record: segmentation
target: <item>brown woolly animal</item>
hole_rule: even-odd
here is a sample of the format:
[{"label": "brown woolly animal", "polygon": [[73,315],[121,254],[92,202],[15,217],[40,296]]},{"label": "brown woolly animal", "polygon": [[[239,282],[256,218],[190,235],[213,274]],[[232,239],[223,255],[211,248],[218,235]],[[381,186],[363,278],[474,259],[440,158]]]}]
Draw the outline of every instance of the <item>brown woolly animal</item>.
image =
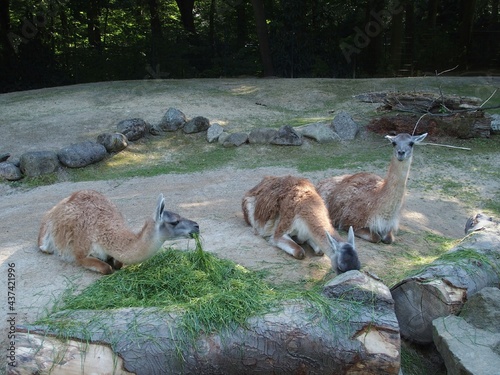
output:
[{"label": "brown woolly animal", "polygon": [[344,228],[353,227],[355,235],[368,241],[376,243],[380,241],[389,244],[394,241],[394,235],[397,231],[399,226],[400,213],[403,206],[406,186],[413,155],[413,146],[423,141],[428,133],[418,136],[412,136],[404,133],[393,136],[385,136],[394,145],[393,154],[385,180],[372,173],[362,172],[352,175],[337,176],[320,181],[316,187],[327,206],[332,224],[337,228]]},{"label": "brown woolly animal", "polygon": [[100,193],[92,190],[84,190],[76,192],[61,201],[46,213],[42,221],[38,239],[38,246],[42,252],[51,254],[56,251],[64,260],[77,263],[85,268],[105,274],[110,274],[115,269],[119,269],[124,264],[140,263],[153,256],[167,239],[183,237],[191,237],[199,232],[199,227],[196,222],[183,218],[175,213],[165,210],[165,199],[161,193],[158,199],[154,217],[147,220],[139,233],[133,233],[126,225],[124,219],[113,203]]},{"label": "brown woolly animal", "polygon": [[265,238],[272,244],[298,259],[304,258],[305,252],[299,244],[308,243],[317,255],[322,255],[326,252],[330,257],[334,269],[343,272],[354,269],[360,270],[360,263],[355,249],[354,236],[351,229],[347,243],[343,241],[331,225],[325,205],[311,182],[307,179],[290,176],[280,177],[267,176],[260,183],[246,193],[242,201],[242,208],[244,216],[246,222],[253,227],[256,233]]}]

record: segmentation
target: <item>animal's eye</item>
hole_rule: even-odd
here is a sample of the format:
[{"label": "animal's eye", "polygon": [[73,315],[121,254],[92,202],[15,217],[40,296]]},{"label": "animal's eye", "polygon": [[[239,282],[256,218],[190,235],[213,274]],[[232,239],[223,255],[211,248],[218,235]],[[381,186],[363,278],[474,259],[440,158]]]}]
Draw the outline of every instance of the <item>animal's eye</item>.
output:
[{"label": "animal's eye", "polygon": [[393,146],[396,146],[396,142],[394,140],[392,143]]},{"label": "animal's eye", "polygon": [[409,145],[411,147],[413,147],[414,143],[415,142],[410,142]]},{"label": "animal's eye", "polygon": [[179,223],[178,219],[177,221],[173,221],[168,224],[170,224],[174,226],[177,226]]}]

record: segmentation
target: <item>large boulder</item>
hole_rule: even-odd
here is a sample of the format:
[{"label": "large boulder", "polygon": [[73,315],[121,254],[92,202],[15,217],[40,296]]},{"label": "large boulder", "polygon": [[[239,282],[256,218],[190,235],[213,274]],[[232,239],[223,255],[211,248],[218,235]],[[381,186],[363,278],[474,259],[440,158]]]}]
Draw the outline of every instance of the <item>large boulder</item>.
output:
[{"label": "large boulder", "polygon": [[134,118],[132,119],[122,120],[117,124],[117,128],[118,132],[124,134],[126,138],[130,141],[135,141],[140,139],[145,136],[148,131],[151,127],[145,120],[138,118]]},{"label": "large boulder", "polygon": [[102,144],[90,141],[86,141],[79,143],[70,145],[60,150],[57,154],[59,160],[64,166],[72,168],[84,167],[93,163],[100,161],[106,157],[107,153],[106,148]]},{"label": "large boulder", "polygon": [[60,164],[59,163],[58,155],[52,151],[30,151],[32,152],[27,152],[21,155],[20,160],[20,169],[23,174],[28,177],[35,177],[55,172],[58,168]]},{"label": "large boulder", "polygon": [[332,122],[333,131],[334,130],[342,140],[353,140],[356,136],[359,130],[359,126],[357,124],[352,118],[346,111],[340,111],[335,117]]},{"label": "large boulder", "polygon": [[103,145],[106,149],[108,153],[116,153],[121,151],[128,146],[128,142],[127,138],[124,134],[120,133],[112,133],[114,134],[106,133],[102,133],[97,138],[97,142]]},{"label": "large boulder", "polygon": [[276,145],[294,146],[298,146],[302,145],[303,141],[302,135],[298,133],[289,125],[285,125],[279,129],[277,134],[273,138],[270,143]]},{"label": "large boulder", "polygon": [[158,124],[157,126],[160,130],[168,132],[175,131],[183,127],[186,122],[186,117],[184,113],[177,109],[173,108],[169,108]]},{"label": "large boulder", "polygon": [[452,315],[438,318],[433,321],[433,337],[437,348],[443,358],[449,375],[469,374],[473,375],[492,374],[498,374],[500,367],[500,289],[493,287],[487,287],[472,296],[465,304],[459,316]]},{"label": "large boulder", "polygon": [[228,135],[224,140],[222,144],[225,147],[237,147],[242,145],[247,142],[248,138],[248,134],[244,133],[233,133]]},{"label": "large boulder", "polygon": [[23,175],[19,167],[17,167],[14,163],[6,161],[2,161],[4,162],[0,162],[0,178],[3,179],[10,181],[15,181],[20,180],[23,176]]},{"label": "large boulder", "polygon": [[253,130],[249,133],[248,140],[250,144],[269,144],[276,137],[278,133],[278,129],[268,128],[259,128]]},{"label": "large boulder", "polygon": [[220,135],[224,132],[224,128],[219,124],[218,123],[214,123],[208,128],[207,133],[207,141],[210,143],[214,142],[218,140]]},{"label": "large boulder", "polygon": [[339,141],[340,139],[339,135],[337,134],[329,124],[321,123],[315,123],[306,125],[294,129],[304,136],[315,140],[320,143],[324,143],[336,141]]},{"label": "large boulder", "polygon": [[205,131],[210,127],[210,123],[208,119],[202,116],[197,116],[190,120],[185,123],[183,127],[183,132],[187,134],[198,133],[204,131]]}]

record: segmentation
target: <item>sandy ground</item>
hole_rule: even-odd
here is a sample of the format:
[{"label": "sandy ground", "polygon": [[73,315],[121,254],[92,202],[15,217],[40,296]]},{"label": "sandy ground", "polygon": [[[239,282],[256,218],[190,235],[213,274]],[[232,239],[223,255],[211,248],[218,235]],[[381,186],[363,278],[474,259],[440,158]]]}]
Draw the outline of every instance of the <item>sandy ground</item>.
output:
[{"label": "sandy ground", "polygon": [[[120,209],[134,230],[138,230],[147,216],[152,215],[158,194],[163,192],[167,201],[167,208],[200,223],[204,249],[235,261],[250,268],[271,270],[270,280],[299,280],[322,277],[329,271],[329,257],[317,257],[309,250],[305,260],[299,261],[270,246],[244,223],[241,211],[241,197],[265,175],[297,174],[296,170],[284,168],[264,168],[240,171],[236,169],[226,168],[201,173],[165,175],[147,178],[74,183],[66,182],[30,189],[14,187],[7,183],[0,183],[0,250],[1,276],[0,307],[1,314],[0,333],[0,347],[5,348],[9,324],[6,317],[14,317],[16,325],[31,322],[46,311],[69,284],[84,287],[101,276],[37,251],[36,242],[40,221],[44,213],[60,200],[78,189],[95,189],[110,197]],[[57,149],[76,140],[87,139],[103,129],[112,129],[118,120],[134,117],[142,117],[154,123],[171,106],[179,108],[191,116],[204,115],[211,120],[235,124],[246,116],[263,116],[275,120],[284,114],[264,106],[252,106],[252,113],[245,110],[238,95],[234,99],[220,98],[209,99],[197,92],[199,83],[187,81],[192,90],[176,94],[175,88],[154,89],[148,95],[142,93],[142,86],[136,84],[127,91],[117,84],[99,84],[41,90],[0,96],[0,109],[9,116],[1,121],[0,153],[6,151],[16,156],[30,149]],[[422,231],[428,231],[451,238],[461,238],[464,224],[469,214],[458,201],[443,198],[420,189],[410,180],[407,200],[397,241],[411,248]],[[358,247],[364,270],[376,273],[385,267],[394,265],[394,252],[400,251],[401,246],[374,245],[358,240]],[[256,90],[254,81],[244,83],[225,80],[204,83],[215,90],[213,84],[229,90]],[[12,306],[16,315],[8,315],[7,283],[9,267],[15,268],[15,302]],[[194,241],[179,240],[165,244],[181,249],[194,248]],[[316,182],[329,171],[301,174]],[[257,93],[250,100],[266,100],[266,95]],[[314,100],[320,100],[322,93],[316,93]],[[271,81],[262,80],[260,85],[269,85]],[[416,151],[416,162],[423,162]],[[295,89],[300,88],[300,83],[293,83]],[[2,353],[0,365],[6,356]],[[293,88],[285,88],[289,93]]]}]

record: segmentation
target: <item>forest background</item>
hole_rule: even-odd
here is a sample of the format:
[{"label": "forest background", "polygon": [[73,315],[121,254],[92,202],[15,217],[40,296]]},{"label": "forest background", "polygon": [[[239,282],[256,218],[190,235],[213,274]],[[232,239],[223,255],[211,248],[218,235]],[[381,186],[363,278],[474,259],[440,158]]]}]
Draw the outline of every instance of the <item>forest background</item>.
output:
[{"label": "forest background", "polygon": [[451,69],[455,75],[496,75],[500,70],[500,39],[499,0],[186,0],[0,0],[0,92],[4,92],[98,81],[168,78],[196,78],[252,76],[349,78],[428,75]]}]

